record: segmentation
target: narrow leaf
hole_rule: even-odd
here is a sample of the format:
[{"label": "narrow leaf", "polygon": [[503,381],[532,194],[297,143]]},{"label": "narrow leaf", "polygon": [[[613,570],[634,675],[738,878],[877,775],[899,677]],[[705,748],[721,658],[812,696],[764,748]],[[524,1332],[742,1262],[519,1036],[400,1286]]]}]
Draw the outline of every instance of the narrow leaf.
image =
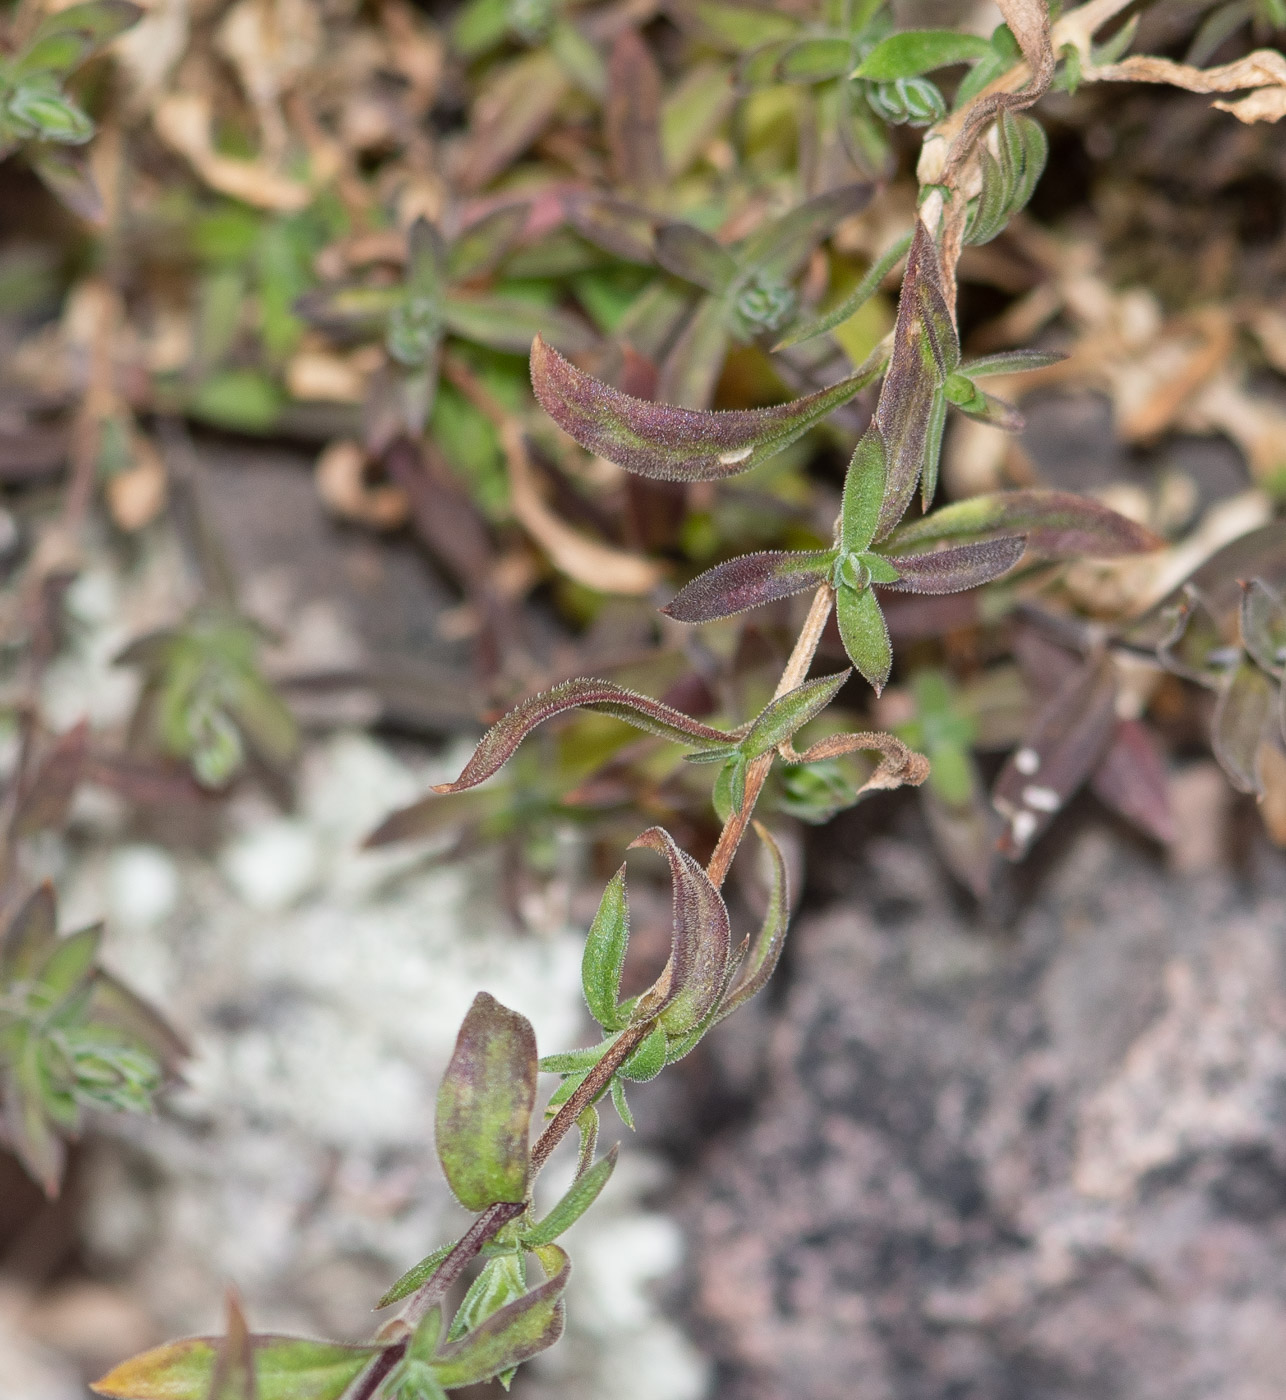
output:
[{"label": "narrow leaf", "polygon": [[845,479],[840,516],[840,544],[843,551],[861,553],[869,548],[875,535],[883,504],[886,487],[886,455],[884,441],[878,428],[871,425],[856,445]]},{"label": "narrow leaf", "polygon": [[1066,353],[1030,349],[1016,349],[962,361],[959,367],[959,373],[972,378],[1028,372],[1046,368],[1066,360]]},{"label": "narrow leaf", "polygon": [[522,702],[486,733],[456,782],[434,786],[435,793],[456,793],[475,786],[498,771],[532,730],[545,721],[576,707],[609,714],[651,734],[696,748],[717,747],[735,740],[734,736],[704,724],[666,705],[606,681],[578,677]]},{"label": "narrow leaf", "polygon": [[619,1144],[614,1144],[604,1157],[581,1174],[560,1200],[544,1218],[523,1233],[522,1242],[525,1247],[531,1248],[551,1243],[565,1232],[596,1200],[613,1172],[619,1153]]},{"label": "narrow leaf", "polygon": [[895,527],[912,499],[922,469],[936,393],[958,365],[959,351],[955,328],[941,287],[941,272],[934,240],[922,223],[917,220],[900,295],[893,350],[874,419],[884,437],[888,483],[876,537],[882,538]]},{"label": "narrow leaf", "polygon": [[853,64],[853,45],[850,39],[836,36],[807,38],[797,41],[786,48],[777,63],[777,76],[781,81],[812,83],[849,74]]},{"label": "narrow leaf", "polygon": [[377,1311],[404,1298],[417,1291],[430,1280],[439,1267],[455,1248],[455,1243],[453,1242],[438,1248],[410,1269],[390,1287],[375,1305]]},{"label": "narrow leaf", "polygon": [[725,291],[738,274],[738,263],[727,250],[706,233],[688,224],[672,223],[663,226],[656,235],[655,256],[660,266],[677,276],[717,295]]},{"label": "narrow leaf", "polygon": [[607,886],[588,934],[582,961],[582,987],[590,1012],[605,1030],[619,1030],[624,1023],[618,1008],[620,983],[629,937],[629,917],[624,864]]},{"label": "narrow leaf", "polygon": [[673,932],[669,989],[660,1007],[651,1012],[670,1035],[680,1035],[700,1021],[718,996],[727,965],[730,946],[729,915],[721,895],[701,866],[678,846],[664,828],[651,827],[631,843],[631,848],[643,846],[664,854],[670,866],[673,895]]},{"label": "narrow leaf", "polygon": [[828,577],[836,556],[835,550],[803,552],[769,552],[740,556],[703,573],[686,585],[661,611],[680,622],[693,623],[712,621],[816,587]]},{"label": "narrow leaf", "polygon": [[[383,1349],[380,1345],[345,1345],[267,1334],[251,1336],[258,1400],[339,1400],[352,1382]],[[166,1344],[127,1360],[89,1388],[111,1400],[207,1400],[222,1338],[196,1337]]]},{"label": "narrow leaf", "polygon": [[1286,603],[1261,579],[1255,578],[1244,584],[1240,612],[1240,631],[1244,647],[1262,669],[1273,675],[1279,675],[1286,662]]},{"label": "narrow leaf", "polygon": [[629,1108],[623,1083],[618,1076],[612,1078],[610,1091],[613,1105],[621,1121],[629,1130],[634,1131],[635,1125],[632,1114]]},{"label": "narrow leaf", "polygon": [[859,592],[843,584],[837,591],[836,604],[837,620],[844,647],[853,664],[879,695],[887,681],[892,663],[892,650],[887,625],[878,602],[870,587]]},{"label": "narrow leaf", "polygon": [[890,549],[949,540],[1022,532],[1026,535],[1028,551],[1042,558],[1109,557],[1144,552],[1161,547],[1164,542],[1150,531],[1096,501],[1067,492],[1033,489],[979,495],[937,510],[930,515],[899,528],[886,542]]},{"label": "narrow leaf", "polygon": [[494,270],[518,245],[530,215],[530,205],[524,202],[495,209],[470,225],[455,238],[447,252],[446,266],[449,279],[455,283],[484,276]]},{"label": "narrow leaf", "polygon": [[843,218],[856,214],[867,206],[875,193],[875,185],[868,183],[855,183],[826,192],[807,201],[780,218],[769,222],[738,244],[736,250],[738,260],[743,267],[767,278],[789,280],[800,270],[816,246],[829,235]]},{"label": "narrow leaf", "polygon": [[790,915],[790,903],[788,873],[780,848],[766,827],[756,820],[754,826],[767,855],[770,872],[769,898],[764,918],[750,950],[741,980],[722,1001],[717,1011],[716,1022],[723,1019],[759,992],[771,977],[779,961],[784,944]]},{"label": "narrow leaf", "polygon": [[1270,724],[1275,724],[1278,698],[1277,686],[1266,673],[1247,660],[1242,662],[1227,681],[1217,703],[1212,728],[1212,746],[1215,757],[1234,786],[1242,792],[1258,794],[1263,790],[1259,771],[1259,747],[1269,735]]},{"label": "narrow leaf", "polygon": [[225,1336],[220,1348],[207,1400],[257,1400],[258,1390],[255,1378],[253,1346],[243,1313],[235,1294],[229,1293],[227,1308],[228,1314]]},{"label": "narrow leaf", "polygon": [[32,977],[57,935],[57,907],[52,886],[47,880],[33,892],[14,914],[0,943],[0,980],[7,982],[26,980]]},{"label": "narrow leaf", "polygon": [[538,1256],[548,1275],[544,1282],[515,1301],[504,1306],[459,1339],[440,1346],[431,1363],[436,1380],[447,1390],[477,1384],[496,1376],[553,1345],[563,1333],[564,1311],[561,1299],[570,1271],[570,1259],[560,1247],[551,1244],[542,1247]]},{"label": "narrow leaf", "polygon": [[834,675],[807,681],[769,704],[757,717],[739,746],[746,759],[753,759],[776,748],[829,705],[852,673],[846,670]]},{"label": "narrow leaf", "polygon": [[532,383],[538,400],[555,421],[589,452],[603,456],[640,475],[665,480],[713,480],[752,469],[790,444],[834,409],[849,400],[878,373],[878,369],[859,372],[830,387],[792,402],[764,409],[711,412],[657,404],[625,394],[580,371],[538,337],[531,348]]},{"label": "narrow leaf", "polygon": [[438,1094],[435,1127],[438,1156],[451,1189],[465,1207],[478,1211],[496,1202],[521,1202],[526,1192],[529,1148],[529,1124],[536,1097],[537,1061],[535,1035],[527,1019],[503,1006],[486,992],[478,993],[463,1023]]},{"label": "narrow leaf", "polygon": [[874,263],[852,291],[837,305],[817,318],[799,323],[788,332],[773,348],[779,351],[804,342],[837,327],[854,315],[880,288],[884,280],[907,253],[913,237],[908,234],[898,240]]},{"label": "narrow leaf", "polygon": [[476,295],[451,294],[445,298],[442,310],[443,321],[449,331],[460,337],[497,350],[526,354],[537,335],[541,335],[567,353],[575,353],[591,348],[597,340],[590,328],[577,317],[556,307],[543,306],[523,298],[496,294]]},{"label": "narrow leaf", "polygon": [[1019,562],[1025,550],[1025,538],[1021,535],[1008,535],[982,541],[918,554],[888,556],[888,560],[898,572],[898,581],[882,585],[896,590],[925,594],[949,594],[980,586],[1002,575]]},{"label": "narrow leaf", "polygon": [[1176,831],[1170,800],[1165,756],[1149,728],[1139,720],[1118,721],[1111,744],[1091,775],[1090,788],[1100,800],[1154,840],[1168,845],[1175,839]]}]

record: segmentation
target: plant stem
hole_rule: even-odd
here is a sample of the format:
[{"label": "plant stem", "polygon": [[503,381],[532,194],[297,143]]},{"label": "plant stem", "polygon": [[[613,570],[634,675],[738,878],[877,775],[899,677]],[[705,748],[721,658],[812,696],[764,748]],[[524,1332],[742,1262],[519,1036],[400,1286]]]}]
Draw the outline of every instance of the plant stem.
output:
[{"label": "plant stem", "polygon": [[[654,1027],[650,1020],[624,1030],[544,1129],[531,1151],[530,1174],[534,1179],[584,1110],[607,1090],[615,1073]],[[497,1203],[481,1213],[429,1280],[410,1299],[397,1321],[411,1328],[440,1301],[484,1245],[523,1210],[521,1204]],[[716,887],[723,883],[775,757],[774,750],[755,759],[748,769],[745,794],[740,812],[729,815],[706,870]],[[832,609],[834,594],[828,583],[819,586],[773,696],[778,698],[799,686],[807,675]],[[370,1400],[405,1350],[405,1339],[392,1345],[374,1362],[350,1400]]]}]

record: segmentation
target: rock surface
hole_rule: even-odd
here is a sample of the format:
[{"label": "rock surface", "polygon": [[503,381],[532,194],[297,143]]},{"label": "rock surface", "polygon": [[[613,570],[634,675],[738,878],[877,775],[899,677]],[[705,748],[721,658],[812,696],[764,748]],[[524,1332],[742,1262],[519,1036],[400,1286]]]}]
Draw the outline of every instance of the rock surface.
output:
[{"label": "rock surface", "polygon": [[1092,825],[1077,834],[1012,932],[986,934],[958,909],[932,861],[903,832],[875,837],[856,858],[827,838],[834,899],[796,924],[790,987],[767,1049],[766,1091],[747,1123],[727,1133],[696,1164],[682,1212],[693,1241],[689,1289],[700,1340],[718,1364],[723,1400],[1211,1400],[1282,1400],[1286,1386],[1279,1360],[1286,1310],[1286,861],[1264,848],[1242,881],[1222,872],[1179,876],[1110,827]]}]

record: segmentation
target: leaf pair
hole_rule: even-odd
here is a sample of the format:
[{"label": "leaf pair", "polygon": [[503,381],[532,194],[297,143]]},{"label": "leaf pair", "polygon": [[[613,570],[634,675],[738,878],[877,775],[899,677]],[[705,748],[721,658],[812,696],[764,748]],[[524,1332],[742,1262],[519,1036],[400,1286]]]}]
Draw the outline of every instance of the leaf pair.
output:
[{"label": "leaf pair", "polygon": [[996,126],[998,156],[994,156],[986,143],[979,147],[981,190],[966,223],[965,242],[973,244],[985,244],[997,236],[1015,214],[1026,206],[1044,169],[1048,155],[1048,140],[1040,124],[1027,116],[1004,110]]}]

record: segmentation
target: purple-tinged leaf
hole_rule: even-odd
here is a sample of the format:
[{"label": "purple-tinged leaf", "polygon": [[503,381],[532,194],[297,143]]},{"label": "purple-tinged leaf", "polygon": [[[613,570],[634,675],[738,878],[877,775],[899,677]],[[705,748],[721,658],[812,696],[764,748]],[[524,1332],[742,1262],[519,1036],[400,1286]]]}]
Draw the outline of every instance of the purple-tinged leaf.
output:
[{"label": "purple-tinged leaf", "polygon": [[1044,558],[1110,557],[1145,552],[1161,547],[1165,542],[1152,532],[1090,498],[1053,490],[1031,489],[979,495],[939,509],[924,518],[899,527],[886,543],[889,550],[942,541],[1024,533],[1030,554]]},{"label": "purple-tinged leaf", "polygon": [[550,416],[585,449],[640,475],[665,480],[714,480],[749,470],[788,446],[827,414],[853,397],[879,371],[865,370],[803,398],[765,409],[710,412],[653,403],[621,393],[575,367],[537,337],[531,350],[532,381],[536,396]]},{"label": "purple-tinged leaf", "polygon": [[435,1133],[438,1155],[450,1188],[466,1209],[481,1210],[497,1202],[522,1202],[527,1188],[530,1121],[535,1102],[537,1082],[536,1040],[530,1023],[483,991],[477,995],[461,1027],[437,1098]]},{"label": "purple-tinged leaf", "polygon": [[971,378],[1035,371],[1062,362],[1068,358],[1065,353],[1026,349],[1015,349],[963,361],[959,367],[959,373]]},{"label": "purple-tinged leaf", "polygon": [[895,590],[925,594],[946,594],[959,592],[982,585],[1008,572],[1023,556],[1026,539],[1021,535],[1007,535],[993,539],[916,554],[887,556],[888,562],[897,570],[899,577],[896,582],[881,585]]},{"label": "purple-tinged leaf", "polygon": [[917,219],[901,291],[892,354],[874,419],[885,439],[888,482],[876,538],[887,536],[903,516],[914,494],[923,467],[936,394],[960,361],[958,339],[942,288],[940,267],[934,240],[924,225]]},{"label": "purple-tinged leaf", "polygon": [[944,392],[938,389],[933,396],[926,433],[920,484],[920,492],[922,511],[927,514],[932,505],[938,486],[943,435],[946,421],[948,401]]},{"label": "purple-tinged leaf", "polygon": [[781,599],[820,585],[828,577],[836,556],[835,550],[803,552],[768,552],[739,556],[703,573],[686,585],[661,611],[680,622],[691,623],[706,622],[733,615],[754,607]]},{"label": "purple-tinged leaf", "polygon": [[[17,1063],[0,1074],[0,1112],[5,1142],[31,1177],[39,1184],[49,1199],[57,1198],[66,1166],[66,1148],[45,1110],[43,1099],[43,1076],[33,1048],[24,1053]],[[193,1400],[204,1400],[204,1396],[196,1396]]]},{"label": "purple-tinged leaf", "polygon": [[477,190],[486,185],[542,134],[571,90],[571,83],[553,53],[541,48],[490,69],[473,102],[465,145],[459,152],[458,169],[460,182],[467,190]]},{"label": "purple-tinged leaf", "polygon": [[1244,660],[1227,680],[1217,703],[1212,726],[1212,746],[1215,757],[1233,785],[1240,791],[1257,795],[1263,790],[1259,769],[1259,752],[1261,744],[1270,737],[1270,728],[1276,724],[1279,698],[1277,686],[1270,676],[1248,660]]},{"label": "purple-tinged leaf", "polygon": [[790,898],[787,868],[780,848],[768,829],[756,820],[753,825],[764,847],[770,871],[769,898],[763,921],[751,947],[738,984],[721,999],[714,1016],[714,1024],[722,1020],[762,990],[776,969],[784,946],[790,915]]},{"label": "purple-tinged leaf", "polygon": [[230,1291],[227,1302],[227,1322],[225,1335],[219,1348],[207,1400],[258,1400],[258,1389],[255,1375],[253,1346],[244,1315],[236,1295]]},{"label": "purple-tinged leaf", "polygon": [[631,847],[647,847],[665,855],[671,870],[673,897],[673,936],[668,989],[659,1006],[646,1006],[647,996],[640,998],[639,1011],[656,1017],[669,1036],[680,1036],[699,1024],[718,998],[726,975],[731,942],[729,916],[721,894],[695,859],[680,849],[666,830],[653,826],[636,838]]},{"label": "purple-tinged leaf", "polygon": [[886,453],[884,441],[878,428],[872,423],[856,444],[846,475],[840,512],[840,546],[845,552],[858,553],[868,550],[874,537],[881,511],[886,488]]},{"label": "purple-tinged leaf", "polygon": [[665,179],[660,130],[661,76],[651,50],[637,30],[626,27],[617,33],[608,64],[607,89],[603,106],[603,125],[612,164],[613,183],[644,196],[656,190]]},{"label": "purple-tinged leaf", "polygon": [[726,291],[738,274],[738,263],[727,250],[708,234],[690,225],[674,223],[665,225],[656,233],[655,260],[667,271],[716,295]]},{"label": "purple-tinged leaf", "polygon": [[1169,799],[1169,788],[1164,754],[1150,729],[1139,720],[1118,721],[1111,744],[1091,776],[1090,787],[1099,800],[1158,842],[1168,845],[1175,840],[1175,823]]},{"label": "purple-tinged leaf", "polygon": [[627,262],[647,264],[652,261],[653,245],[650,216],[642,209],[625,201],[589,194],[581,194],[568,200],[566,216],[570,225],[588,241]]},{"label": "purple-tinged leaf", "polygon": [[992,804],[1007,823],[999,848],[1012,860],[1020,859],[1096,767],[1113,738],[1117,721],[1115,711],[1116,683],[1113,669],[1106,657],[1088,662],[1073,681],[1062,688],[1040,709],[1023,744],[1011,754],[993,786]]},{"label": "purple-tinged leaf", "polygon": [[1270,674],[1279,676],[1286,665],[1286,604],[1263,580],[1256,578],[1243,585],[1243,593],[1240,612],[1240,632],[1245,649],[1260,667]]},{"label": "purple-tinged leaf", "polygon": [[573,708],[584,708],[611,715],[645,731],[695,748],[718,747],[735,741],[736,736],[704,724],[671,707],[607,681],[577,677],[520,703],[485,734],[457,781],[435,786],[433,792],[454,793],[476,786],[501,768],[526,736],[540,724]]},{"label": "purple-tinged leaf", "polygon": [[849,659],[879,695],[886,683],[892,666],[892,650],[887,626],[881,609],[872,589],[855,590],[843,584],[837,591],[836,602],[837,621],[842,640]]},{"label": "purple-tinged leaf", "polygon": [[800,270],[818,244],[828,236],[842,219],[859,212],[868,205],[875,192],[875,185],[868,183],[854,183],[814,197],[777,220],[768,223],[735,246],[736,256],[742,267],[771,279],[789,280]]}]

